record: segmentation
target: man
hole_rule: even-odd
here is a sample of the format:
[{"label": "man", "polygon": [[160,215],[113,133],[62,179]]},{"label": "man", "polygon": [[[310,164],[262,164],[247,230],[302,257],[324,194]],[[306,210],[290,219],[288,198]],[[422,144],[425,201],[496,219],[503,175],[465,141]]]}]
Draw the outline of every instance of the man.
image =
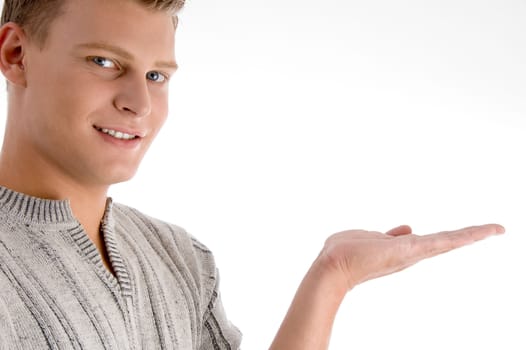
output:
[{"label": "man", "polygon": [[[106,197],[109,185],[130,179],[167,116],[168,82],[177,67],[174,56],[175,15],[183,0],[42,0],[38,1],[6,0],[0,30],[0,68],[8,82],[8,108],[6,130],[0,163],[0,349],[237,349],[240,345],[240,332],[226,319],[218,289],[218,279],[212,255],[207,248],[180,228],[146,216],[131,208],[113,202]],[[424,236],[412,235],[409,226],[400,226],[388,232],[347,231],[331,236],[302,282],[271,349],[326,349],[337,309],[347,292],[364,281],[400,270],[421,260],[504,231],[500,225],[486,225]]]}]

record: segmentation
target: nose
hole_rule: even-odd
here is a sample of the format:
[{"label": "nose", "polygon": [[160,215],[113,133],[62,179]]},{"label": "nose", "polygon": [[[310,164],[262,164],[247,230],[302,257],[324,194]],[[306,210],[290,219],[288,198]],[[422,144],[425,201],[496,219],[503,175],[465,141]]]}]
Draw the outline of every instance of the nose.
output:
[{"label": "nose", "polygon": [[114,99],[114,106],[120,111],[131,116],[138,117],[143,117],[149,115],[151,111],[151,98],[146,78],[144,75],[140,76],[129,75],[121,78],[118,92]]}]

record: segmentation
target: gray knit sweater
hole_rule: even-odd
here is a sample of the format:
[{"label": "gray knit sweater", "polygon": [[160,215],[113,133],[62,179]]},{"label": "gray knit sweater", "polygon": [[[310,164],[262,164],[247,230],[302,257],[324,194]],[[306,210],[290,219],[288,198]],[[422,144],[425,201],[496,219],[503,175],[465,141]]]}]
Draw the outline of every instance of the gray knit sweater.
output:
[{"label": "gray knit sweater", "polygon": [[35,198],[0,187],[0,349],[89,349],[192,349],[209,350],[238,349],[241,337],[239,331],[227,320],[218,293],[218,277],[211,252],[180,228],[149,217],[129,207],[108,202],[101,226],[106,246],[115,276],[106,269],[95,246],[88,238],[80,224],[73,216],[68,202]]}]

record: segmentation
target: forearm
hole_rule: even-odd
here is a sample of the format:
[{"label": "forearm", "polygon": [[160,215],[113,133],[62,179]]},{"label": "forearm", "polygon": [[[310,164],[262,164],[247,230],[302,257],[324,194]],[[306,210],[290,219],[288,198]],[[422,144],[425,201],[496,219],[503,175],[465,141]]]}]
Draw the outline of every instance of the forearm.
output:
[{"label": "forearm", "polygon": [[337,311],[347,291],[347,286],[342,285],[335,274],[330,272],[319,257],[313,264],[298,288],[297,292],[282,324],[269,350],[319,350],[328,348],[331,331]]}]

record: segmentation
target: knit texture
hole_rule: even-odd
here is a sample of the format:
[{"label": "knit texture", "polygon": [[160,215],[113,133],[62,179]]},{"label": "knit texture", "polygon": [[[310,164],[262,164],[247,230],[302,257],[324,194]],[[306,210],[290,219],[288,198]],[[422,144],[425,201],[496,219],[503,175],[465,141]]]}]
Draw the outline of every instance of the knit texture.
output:
[{"label": "knit texture", "polygon": [[163,349],[234,350],[239,348],[241,334],[227,319],[218,293],[218,276],[212,254],[207,248],[179,227],[149,217],[132,208],[108,201],[101,228],[114,275],[105,268],[97,249],[73,215],[68,202],[35,198],[0,187],[0,349],[113,349]]}]

